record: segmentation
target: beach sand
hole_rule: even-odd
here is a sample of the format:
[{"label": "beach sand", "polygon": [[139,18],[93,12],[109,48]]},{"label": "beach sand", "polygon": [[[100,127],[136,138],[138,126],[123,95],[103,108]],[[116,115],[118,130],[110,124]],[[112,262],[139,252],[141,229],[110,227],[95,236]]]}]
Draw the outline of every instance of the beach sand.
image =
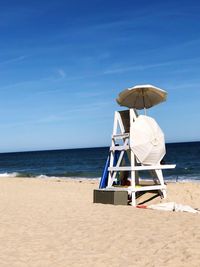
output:
[{"label": "beach sand", "polygon": [[[146,266],[150,267],[157,266],[195,267],[200,266],[200,214],[196,214],[177,212],[160,211],[134,208],[130,206],[118,206],[98,204],[93,204],[93,189],[98,188],[98,181],[80,181],[56,179],[0,178],[0,266],[18,267],[28,266],[55,267],[76,266]],[[200,183],[173,183],[168,185],[168,201],[173,201],[200,209]]]}]

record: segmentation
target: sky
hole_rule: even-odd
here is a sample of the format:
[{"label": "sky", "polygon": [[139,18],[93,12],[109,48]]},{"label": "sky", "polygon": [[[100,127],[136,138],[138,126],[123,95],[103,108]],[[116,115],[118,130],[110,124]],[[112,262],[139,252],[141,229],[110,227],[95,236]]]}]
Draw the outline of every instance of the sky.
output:
[{"label": "sky", "polygon": [[123,110],[115,101],[120,91],[138,84],[152,84],[169,92],[167,101],[148,110],[148,115],[155,118],[165,133],[166,142],[200,141],[200,135],[200,24],[200,1],[180,1],[92,0],[64,0],[4,1],[0,0],[0,146],[0,152],[93,147],[110,146],[112,133],[114,110]]}]

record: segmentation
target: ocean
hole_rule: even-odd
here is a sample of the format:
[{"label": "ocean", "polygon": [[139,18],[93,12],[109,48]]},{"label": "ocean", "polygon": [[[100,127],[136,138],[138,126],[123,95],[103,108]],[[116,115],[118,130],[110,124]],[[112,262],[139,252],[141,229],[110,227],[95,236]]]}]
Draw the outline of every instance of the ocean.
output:
[{"label": "ocean", "polygon": [[[0,153],[0,177],[4,176],[21,177],[38,177],[42,178],[49,177],[80,178],[100,178],[102,174],[106,159],[109,152],[109,147],[100,147],[98,148],[68,149],[60,150],[39,151],[29,152],[4,153]],[[166,155],[164,158],[165,164],[176,164],[176,168],[174,169],[163,171],[165,180],[177,180],[181,181],[200,180],[200,142],[186,142],[184,143],[174,143],[166,144]]]}]

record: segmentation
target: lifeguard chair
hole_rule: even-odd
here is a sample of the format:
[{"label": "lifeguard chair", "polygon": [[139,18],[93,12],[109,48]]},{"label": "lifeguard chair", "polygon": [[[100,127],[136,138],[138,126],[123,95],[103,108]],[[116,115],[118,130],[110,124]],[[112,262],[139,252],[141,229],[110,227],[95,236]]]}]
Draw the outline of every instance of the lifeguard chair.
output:
[{"label": "lifeguard chair", "polygon": [[[164,134],[154,119],[145,115],[138,115],[136,108],[129,108],[128,110],[116,111],[114,117],[114,121],[112,137],[109,159],[107,162],[107,173],[101,180],[106,178],[105,190],[123,191],[127,191],[131,202],[132,206],[136,206],[136,194],[139,192],[154,191],[158,191],[161,197],[166,198],[166,184],[165,186],[162,170],[165,169],[173,169],[176,165],[172,164],[168,165],[160,164],[166,152],[165,147]],[[149,172],[149,178],[147,179],[153,182],[144,185],[143,178],[142,180],[140,173],[142,172]],[[117,100],[120,105],[124,100],[124,91],[123,91]],[[125,90],[129,95],[128,101],[130,101],[130,93],[126,91],[139,89],[137,85],[136,87]],[[151,87],[159,93],[164,91],[158,88],[151,86],[147,88]],[[142,87],[142,97],[144,98],[144,89],[148,86],[140,86],[140,90]],[[143,98],[143,107],[148,108],[145,104],[145,102]],[[133,106],[138,106],[135,102]]]},{"label": "lifeguard chair", "polygon": [[[164,165],[160,163],[165,154],[165,146],[160,145],[159,153],[155,161],[155,150],[157,149],[156,140],[154,140],[155,144],[154,147],[155,147],[154,151],[150,155],[148,160],[150,164],[142,163],[146,161],[145,159],[141,162],[139,158],[140,156],[134,148],[134,132],[135,124],[140,118],[145,119],[145,118],[138,116],[136,110],[130,109],[131,110],[120,111],[116,111],[114,117],[114,124],[112,136],[112,140],[110,148],[110,160],[108,170],[108,180],[106,188],[108,190],[123,190],[128,191],[129,196],[131,196],[131,202],[133,206],[136,206],[136,192],[153,191],[158,190],[161,197],[166,197],[166,187],[163,176],[162,171],[164,169],[171,169],[175,168],[175,165]],[[143,180],[140,176],[140,171],[148,171],[150,175],[149,174],[148,180],[152,179],[153,185],[144,185]],[[156,165],[153,163],[157,161]],[[146,116],[148,119],[151,118]],[[141,150],[144,146],[143,144]],[[149,149],[146,147],[147,151]]]}]

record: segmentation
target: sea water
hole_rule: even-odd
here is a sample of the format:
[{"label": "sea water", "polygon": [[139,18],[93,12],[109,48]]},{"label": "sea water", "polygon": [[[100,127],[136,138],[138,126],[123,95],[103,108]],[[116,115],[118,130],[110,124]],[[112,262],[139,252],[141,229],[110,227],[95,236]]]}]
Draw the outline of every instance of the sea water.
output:
[{"label": "sea water", "polygon": [[[54,177],[77,178],[100,178],[102,174],[103,170],[109,151],[109,147],[101,147],[97,148],[70,149],[58,150],[41,151],[27,152],[5,153],[0,153],[0,176],[27,177]],[[196,180],[200,180],[200,142],[188,142],[186,143],[174,143],[166,144],[166,155],[164,158],[165,164],[176,164],[176,169],[164,170],[164,175],[166,180],[179,180],[183,181]]]}]

